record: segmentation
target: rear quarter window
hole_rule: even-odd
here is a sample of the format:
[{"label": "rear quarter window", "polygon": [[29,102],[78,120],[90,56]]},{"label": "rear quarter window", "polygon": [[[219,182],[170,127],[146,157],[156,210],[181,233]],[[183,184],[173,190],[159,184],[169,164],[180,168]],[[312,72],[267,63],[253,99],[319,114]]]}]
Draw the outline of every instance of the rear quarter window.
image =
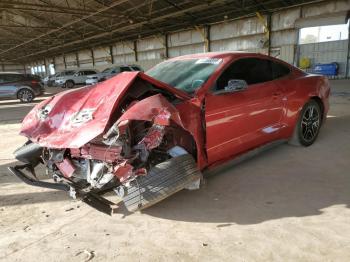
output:
[{"label": "rear quarter window", "polygon": [[273,75],[273,79],[276,79],[281,78],[290,74],[291,71],[289,67],[280,63],[273,61],[271,61],[272,71]]},{"label": "rear quarter window", "polygon": [[3,74],[1,78],[3,81],[3,83],[17,82],[22,81],[24,80],[24,76],[20,74],[4,74],[4,76]]}]

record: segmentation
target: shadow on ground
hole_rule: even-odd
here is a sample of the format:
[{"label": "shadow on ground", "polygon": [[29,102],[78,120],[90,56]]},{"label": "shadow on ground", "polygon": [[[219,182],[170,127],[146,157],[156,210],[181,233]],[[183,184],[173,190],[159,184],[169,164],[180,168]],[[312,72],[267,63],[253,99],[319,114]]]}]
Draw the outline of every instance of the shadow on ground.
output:
[{"label": "shadow on ground", "polygon": [[[350,176],[348,175],[350,151],[348,143],[350,136],[349,132],[350,116],[337,118],[330,118],[321,133],[316,143],[312,146],[307,148],[282,145],[261,154],[236,166],[222,170],[207,180],[207,184],[202,189],[195,191],[184,190],[152,207],[143,211],[144,214],[165,219],[190,222],[211,223],[221,223],[221,227],[229,226],[234,223],[239,224],[254,224],[281,218],[311,216],[322,214],[323,209],[336,205],[344,205],[349,207],[350,199]],[[65,200],[69,197],[63,192],[45,191],[1,196],[0,206],[27,204]],[[4,176],[4,171],[8,165],[1,166],[0,189],[4,190],[8,184],[19,182],[16,177]],[[328,161],[331,155],[333,160]]]},{"label": "shadow on ground", "polygon": [[[286,217],[298,217],[319,215],[326,208],[336,205],[344,205],[349,207],[350,201],[350,192],[349,187],[350,183],[349,168],[350,150],[348,142],[350,138],[350,116],[345,117],[328,119],[317,141],[312,147],[302,148],[285,145],[278,146],[236,166],[229,168],[209,178],[205,187],[197,191],[183,191],[144,211],[145,214],[166,219],[191,222],[218,223],[223,223],[222,226],[228,226],[232,223],[243,224],[254,224]],[[348,138],[345,142],[342,138]]]}]

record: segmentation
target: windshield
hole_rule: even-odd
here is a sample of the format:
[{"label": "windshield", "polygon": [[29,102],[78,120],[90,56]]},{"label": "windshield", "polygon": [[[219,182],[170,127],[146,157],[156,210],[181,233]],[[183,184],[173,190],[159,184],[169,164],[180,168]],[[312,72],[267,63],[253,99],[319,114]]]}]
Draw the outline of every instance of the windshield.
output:
[{"label": "windshield", "polygon": [[146,74],[156,79],[188,93],[192,93],[202,86],[209,78],[222,61],[222,59],[212,58],[203,58],[199,59],[191,59],[179,60],[167,61],[159,64],[153,68],[146,72]]},{"label": "windshield", "polygon": [[107,73],[113,70],[113,68],[108,68],[104,70],[103,69],[102,73]]}]

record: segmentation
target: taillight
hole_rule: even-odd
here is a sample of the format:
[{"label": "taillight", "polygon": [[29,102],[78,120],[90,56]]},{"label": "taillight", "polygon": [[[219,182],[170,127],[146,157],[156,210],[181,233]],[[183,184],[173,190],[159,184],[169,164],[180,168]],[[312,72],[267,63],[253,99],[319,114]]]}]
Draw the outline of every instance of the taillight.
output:
[{"label": "taillight", "polygon": [[39,81],[37,80],[32,80],[31,83],[33,85],[38,85],[39,83]]}]

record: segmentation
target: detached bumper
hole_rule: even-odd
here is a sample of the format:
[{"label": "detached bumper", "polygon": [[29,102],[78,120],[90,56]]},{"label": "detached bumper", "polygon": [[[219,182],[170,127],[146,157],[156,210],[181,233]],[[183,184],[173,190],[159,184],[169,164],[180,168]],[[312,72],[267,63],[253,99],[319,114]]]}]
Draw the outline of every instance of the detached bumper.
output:
[{"label": "detached bumper", "polygon": [[37,180],[30,177],[23,172],[21,171],[25,169],[30,170],[33,168],[30,164],[26,164],[24,165],[20,165],[12,167],[8,167],[8,169],[12,174],[16,176],[25,183],[32,186],[47,188],[52,189],[61,190],[69,192],[70,191],[70,187],[68,185],[64,184],[53,183]]}]

